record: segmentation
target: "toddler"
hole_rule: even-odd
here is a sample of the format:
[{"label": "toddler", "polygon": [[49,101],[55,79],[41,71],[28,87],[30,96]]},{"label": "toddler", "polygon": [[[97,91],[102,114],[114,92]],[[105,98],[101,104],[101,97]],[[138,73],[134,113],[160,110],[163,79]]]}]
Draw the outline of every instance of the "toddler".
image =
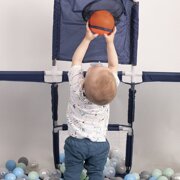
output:
[{"label": "toddler", "polygon": [[65,152],[65,167],[66,169],[64,175],[64,180],[80,180],[81,173],[84,168],[87,170],[87,174],[90,180],[104,180],[103,174],[104,166],[106,162],[110,146],[106,138],[107,127],[109,120],[109,104],[113,99],[116,95],[119,82],[117,74],[118,66],[118,59],[114,44],[114,38],[116,31],[116,27],[110,35],[104,35],[107,45],[108,67],[105,67],[98,63],[89,67],[84,78],[82,67],[82,62],[89,45],[92,40],[98,36],[97,34],[93,34],[90,30],[87,23],[86,28],[86,34],[84,38],[77,48],[72,58],[72,66],[69,72],[70,96],[67,111],[67,116],[69,137],[65,140],[65,144],[64,148]]}]

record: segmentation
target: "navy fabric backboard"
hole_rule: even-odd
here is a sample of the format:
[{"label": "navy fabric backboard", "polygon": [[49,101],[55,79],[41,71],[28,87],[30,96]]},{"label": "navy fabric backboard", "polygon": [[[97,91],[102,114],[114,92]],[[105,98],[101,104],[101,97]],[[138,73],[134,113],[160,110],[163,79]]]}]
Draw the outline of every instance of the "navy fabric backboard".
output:
[{"label": "navy fabric backboard", "polygon": [[[84,37],[86,28],[85,27],[86,22],[83,20],[82,13],[84,7],[89,3],[95,0],[54,0],[54,12],[53,35],[53,59],[67,61],[71,61],[74,52],[77,47],[83,38]],[[120,21],[117,26],[117,32],[115,38],[115,45],[117,52],[120,65],[121,64],[130,64],[137,65],[137,51],[138,29],[139,20],[138,14],[139,4],[134,2],[131,0],[121,0],[125,8],[125,12],[121,16]],[[92,41],[86,54],[83,63],[93,62],[97,62],[98,61],[103,62],[107,62],[107,58],[106,45],[105,40],[103,36],[99,36],[99,37]]]}]

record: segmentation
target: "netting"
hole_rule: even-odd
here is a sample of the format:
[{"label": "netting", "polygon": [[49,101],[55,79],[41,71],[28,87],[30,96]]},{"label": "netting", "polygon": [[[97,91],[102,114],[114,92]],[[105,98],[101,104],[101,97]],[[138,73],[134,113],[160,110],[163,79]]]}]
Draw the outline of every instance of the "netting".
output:
[{"label": "netting", "polygon": [[109,11],[113,16],[115,21],[115,25],[116,23],[117,25],[120,20],[120,18],[123,12],[125,12],[125,9],[123,4],[121,0],[98,0],[94,1],[90,3],[85,6],[82,12],[83,19],[86,21],[89,19],[93,12],[94,13],[96,11],[100,10],[104,10]]}]

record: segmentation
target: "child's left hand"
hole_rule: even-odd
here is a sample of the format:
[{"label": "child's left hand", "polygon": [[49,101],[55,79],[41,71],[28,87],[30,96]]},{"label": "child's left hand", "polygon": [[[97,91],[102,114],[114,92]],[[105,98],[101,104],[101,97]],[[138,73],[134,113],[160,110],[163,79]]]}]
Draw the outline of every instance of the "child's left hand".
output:
[{"label": "child's left hand", "polygon": [[89,28],[88,23],[87,21],[86,26],[86,33],[85,38],[90,41],[91,41],[97,37],[99,35],[97,34],[93,34]]},{"label": "child's left hand", "polygon": [[114,40],[115,35],[117,30],[115,26],[113,30],[113,31],[110,35],[104,34],[104,36],[106,40],[107,43],[112,43]]}]

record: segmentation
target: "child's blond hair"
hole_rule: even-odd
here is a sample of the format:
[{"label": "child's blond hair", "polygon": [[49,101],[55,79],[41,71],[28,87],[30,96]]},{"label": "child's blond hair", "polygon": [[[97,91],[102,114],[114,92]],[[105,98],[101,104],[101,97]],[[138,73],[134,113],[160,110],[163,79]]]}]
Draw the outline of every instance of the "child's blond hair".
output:
[{"label": "child's blond hair", "polygon": [[115,96],[117,91],[117,87],[115,78],[113,74],[108,68],[104,67],[92,67],[91,71],[87,73],[87,75],[85,78],[84,85],[84,89],[86,97],[92,102],[98,105],[105,105],[111,102]]}]

